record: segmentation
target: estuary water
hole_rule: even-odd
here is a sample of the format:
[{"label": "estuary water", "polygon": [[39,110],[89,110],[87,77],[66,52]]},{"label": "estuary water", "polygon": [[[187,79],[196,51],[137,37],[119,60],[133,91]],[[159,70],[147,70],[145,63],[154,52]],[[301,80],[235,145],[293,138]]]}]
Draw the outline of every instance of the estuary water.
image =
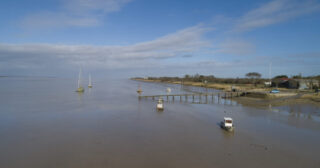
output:
[{"label": "estuary water", "polygon": [[[76,79],[47,78],[3,77],[0,81],[0,168],[126,168],[190,168],[269,167],[297,167],[320,168],[320,108],[316,106],[305,104],[290,105],[265,109],[244,106],[234,101],[226,100],[203,102],[192,102],[183,100],[165,101],[165,108],[163,112],[156,111],[156,101],[143,99],[139,100],[136,91],[140,84],[144,95],[167,94],[165,89],[169,86],[174,94],[196,92],[217,92],[217,90],[209,90],[193,87],[183,87],[179,85],[137,82],[128,79],[106,80],[100,79],[93,82],[93,89],[85,88],[85,92],[81,94],[76,93]],[[234,133],[226,132],[220,128],[218,124],[226,115],[234,119],[235,129]]]}]

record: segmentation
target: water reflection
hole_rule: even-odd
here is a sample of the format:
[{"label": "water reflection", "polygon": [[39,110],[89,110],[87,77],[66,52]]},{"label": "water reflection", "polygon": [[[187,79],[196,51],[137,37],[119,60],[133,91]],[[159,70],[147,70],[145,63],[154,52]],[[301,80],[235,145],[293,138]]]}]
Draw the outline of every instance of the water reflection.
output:
[{"label": "water reflection", "polygon": [[271,104],[269,106],[269,111],[282,115],[287,116],[291,118],[307,120],[313,120],[319,122],[320,122],[320,108],[315,106],[304,104],[286,105],[287,106],[274,107],[273,108]]},{"label": "water reflection", "polygon": [[76,92],[78,96],[78,99],[81,103],[82,101],[82,99],[84,92]]}]

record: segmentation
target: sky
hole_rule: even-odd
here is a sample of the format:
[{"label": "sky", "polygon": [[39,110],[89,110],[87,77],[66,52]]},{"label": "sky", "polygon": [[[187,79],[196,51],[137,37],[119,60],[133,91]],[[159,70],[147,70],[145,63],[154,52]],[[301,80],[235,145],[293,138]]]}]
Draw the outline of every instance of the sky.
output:
[{"label": "sky", "polygon": [[80,67],[85,74],[91,73],[93,77],[117,77],[124,78],[140,76],[183,76],[187,74],[196,74],[213,75],[217,77],[244,77],[247,72],[258,72],[265,78],[269,78],[269,67],[271,67],[271,76],[285,74],[289,76],[300,74],[304,76],[320,75],[320,2],[316,0],[232,0],[225,1],[211,0],[68,0],[2,0],[0,7],[0,75],[29,76],[77,77]]}]

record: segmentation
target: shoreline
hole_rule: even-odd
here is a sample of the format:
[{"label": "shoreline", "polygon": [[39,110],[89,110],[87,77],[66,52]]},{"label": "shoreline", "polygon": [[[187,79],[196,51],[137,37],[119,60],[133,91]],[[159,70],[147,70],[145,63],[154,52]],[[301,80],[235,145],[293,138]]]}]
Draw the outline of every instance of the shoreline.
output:
[{"label": "shoreline", "polygon": [[214,84],[212,83],[206,84],[199,82],[183,82],[182,85],[180,81],[165,81],[157,80],[143,79],[131,78],[131,80],[142,81],[140,82],[160,83],[177,84],[181,85],[198,87],[215,89],[223,91],[231,91],[232,85],[236,90],[247,92],[247,96],[232,98],[235,100],[244,105],[259,107],[279,106],[283,105],[296,104],[312,104],[320,107],[320,93],[316,93],[308,92],[293,90],[282,88],[278,89],[282,92],[275,94],[268,92],[273,88],[262,88],[254,87],[251,85],[244,85],[222,84],[218,83]]}]

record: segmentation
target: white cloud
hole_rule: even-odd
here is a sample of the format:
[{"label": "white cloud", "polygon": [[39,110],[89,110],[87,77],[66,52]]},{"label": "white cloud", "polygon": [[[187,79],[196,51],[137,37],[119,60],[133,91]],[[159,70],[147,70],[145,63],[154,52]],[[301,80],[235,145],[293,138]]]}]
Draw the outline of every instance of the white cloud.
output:
[{"label": "white cloud", "polygon": [[245,55],[254,53],[255,49],[255,46],[251,43],[247,41],[240,39],[236,39],[232,38],[224,41],[220,44],[219,43],[219,47],[217,51],[217,52],[222,53],[237,55]]},{"label": "white cloud", "polygon": [[25,27],[35,29],[43,28],[48,29],[54,28],[69,27],[74,27],[72,26],[79,27],[89,27],[96,26],[100,24],[100,20],[98,17],[90,16],[77,16],[71,15],[67,13],[59,13],[47,12],[43,12],[41,13],[33,14],[26,17],[24,19],[22,23]]},{"label": "white cloud", "polygon": [[132,0],[63,0],[60,9],[55,11],[47,11],[37,12],[29,15],[25,17],[22,21],[22,26],[32,29],[43,28],[48,29],[52,28],[71,27],[88,27],[100,25],[103,21],[107,15],[109,13],[118,11],[124,6]]},{"label": "white cloud", "polygon": [[320,10],[320,4],[313,0],[275,0],[265,4],[258,8],[248,12],[237,21],[233,31],[246,31],[261,27],[267,26],[273,24],[289,20],[302,15],[308,14],[315,11]]},{"label": "white cloud", "polygon": [[[24,68],[28,64],[33,67],[38,65],[57,63],[68,65],[81,65],[99,68],[105,68],[109,69],[116,68],[125,68],[142,66],[149,66],[162,61],[160,59],[179,57],[211,46],[209,41],[203,39],[203,34],[210,30],[201,25],[198,25],[193,27],[187,28],[154,40],[126,46],[103,46],[81,45],[66,45],[44,44],[0,44],[0,61],[5,62],[13,66],[15,62],[18,68],[23,62]],[[157,61],[151,60],[153,59],[157,59]]]},{"label": "white cloud", "polygon": [[96,13],[100,12],[101,13],[108,13],[118,11],[125,5],[131,1],[133,0],[67,0],[69,1],[64,1],[64,7],[65,9],[74,13],[84,13],[82,12],[88,13],[92,13],[92,12]]}]

